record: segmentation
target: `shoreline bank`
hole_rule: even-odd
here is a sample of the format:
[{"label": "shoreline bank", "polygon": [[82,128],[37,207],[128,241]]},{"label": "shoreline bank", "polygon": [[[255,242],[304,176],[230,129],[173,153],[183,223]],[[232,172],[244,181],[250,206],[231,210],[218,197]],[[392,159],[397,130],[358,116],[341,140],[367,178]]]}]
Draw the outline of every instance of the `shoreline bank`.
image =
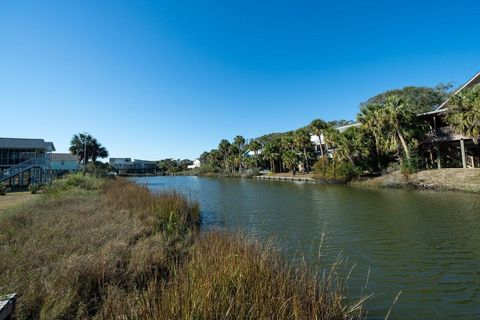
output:
[{"label": "shoreline bank", "polygon": [[352,181],[348,184],[355,187],[372,188],[394,188],[418,190],[447,191],[463,192],[476,193],[480,193],[480,169],[476,168],[467,169],[451,168],[435,169],[421,171],[410,174],[403,174],[399,171],[373,178]]}]

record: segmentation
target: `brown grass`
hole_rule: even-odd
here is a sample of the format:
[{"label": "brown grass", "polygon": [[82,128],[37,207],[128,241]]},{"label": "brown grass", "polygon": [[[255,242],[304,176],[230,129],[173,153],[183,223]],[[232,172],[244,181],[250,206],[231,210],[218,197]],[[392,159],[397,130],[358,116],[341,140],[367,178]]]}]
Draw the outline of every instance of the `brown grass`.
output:
[{"label": "brown grass", "polygon": [[196,228],[199,222],[198,205],[175,193],[153,195],[145,188],[120,179],[103,183],[79,176],[55,183],[38,201],[15,208],[0,224],[0,294],[19,292],[16,319],[316,319],[354,319],[362,317],[361,303],[347,303],[341,285],[333,270],[324,276],[315,275],[305,264],[295,265],[287,264],[273,247],[246,241],[244,237],[213,232],[197,235]]},{"label": "brown grass", "polygon": [[342,292],[342,283],[338,281],[334,267],[325,274],[316,274],[304,264],[293,265],[286,262],[272,245],[263,246],[256,242],[250,242],[240,235],[229,235],[218,232],[210,232],[200,236],[195,243],[189,260],[168,284],[164,285],[153,279],[146,290],[129,296],[114,291],[114,296],[108,301],[104,315],[109,319],[114,319],[120,314],[126,319],[359,319],[363,318],[362,302],[348,303]]},{"label": "brown grass", "polygon": [[38,195],[31,194],[30,192],[26,191],[24,192],[12,192],[0,197],[0,215],[1,215],[3,211],[14,206],[25,203],[36,197]]}]

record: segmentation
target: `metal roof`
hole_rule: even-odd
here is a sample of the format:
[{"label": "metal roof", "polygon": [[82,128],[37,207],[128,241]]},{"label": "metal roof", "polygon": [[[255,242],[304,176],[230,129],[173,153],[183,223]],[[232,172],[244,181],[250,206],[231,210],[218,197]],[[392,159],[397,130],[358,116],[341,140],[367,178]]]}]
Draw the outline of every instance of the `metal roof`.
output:
[{"label": "metal roof", "polygon": [[52,142],[46,142],[42,139],[37,139],[15,138],[4,138],[0,137],[0,148],[5,149],[43,149],[47,151],[55,151],[55,148]]},{"label": "metal roof", "polygon": [[[478,72],[456,91],[455,92],[452,96],[457,94],[463,90],[464,89],[472,86],[476,84],[480,83],[480,72]],[[445,101],[434,110],[435,111],[446,110],[448,106],[448,103],[450,99],[448,99]]]}]

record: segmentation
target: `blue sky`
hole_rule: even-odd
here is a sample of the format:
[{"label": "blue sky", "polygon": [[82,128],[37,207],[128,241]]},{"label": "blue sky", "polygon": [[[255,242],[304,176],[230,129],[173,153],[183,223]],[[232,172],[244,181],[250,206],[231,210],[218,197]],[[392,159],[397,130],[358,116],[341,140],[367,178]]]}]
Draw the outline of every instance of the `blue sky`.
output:
[{"label": "blue sky", "polygon": [[176,158],[194,158],[203,151],[215,148],[221,138],[232,138],[239,133],[249,139],[267,133],[295,129],[317,118],[330,119],[354,119],[360,102],[380,92],[409,85],[430,86],[451,81],[458,85],[480,70],[480,2],[473,1],[240,1],[15,1],[0,0],[0,99],[1,117],[0,136],[42,138],[55,142],[57,151],[65,152],[73,133],[88,131],[107,147],[111,155],[145,159]]}]

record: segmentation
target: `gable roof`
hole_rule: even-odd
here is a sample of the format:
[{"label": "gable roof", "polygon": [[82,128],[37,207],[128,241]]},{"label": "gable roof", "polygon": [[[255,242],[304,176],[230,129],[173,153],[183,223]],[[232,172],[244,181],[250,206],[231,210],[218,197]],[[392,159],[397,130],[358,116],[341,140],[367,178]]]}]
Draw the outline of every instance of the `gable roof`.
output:
[{"label": "gable roof", "polygon": [[0,148],[9,149],[43,149],[47,151],[55,151],[55,148],[52,142],[46,142],[42,139],[37,139],[15,138],[0,138]]},{"label": "gable roof", "polygon": [[78,157],[69,153],[52,153],[51,156],[51,160],[58,161],[78,161]]},{"label": "gable roof", "polygon": [[[452,96],[457,94],[459,93],[466,88],[468,88],[480,83],[480,72],[479,72],[476,74],[469,80],[457,90],[455,92]],[[451,98],[449,98],[436,108],[434,111],[446,110],[448,107],[448,103],[450,99]]]}]

